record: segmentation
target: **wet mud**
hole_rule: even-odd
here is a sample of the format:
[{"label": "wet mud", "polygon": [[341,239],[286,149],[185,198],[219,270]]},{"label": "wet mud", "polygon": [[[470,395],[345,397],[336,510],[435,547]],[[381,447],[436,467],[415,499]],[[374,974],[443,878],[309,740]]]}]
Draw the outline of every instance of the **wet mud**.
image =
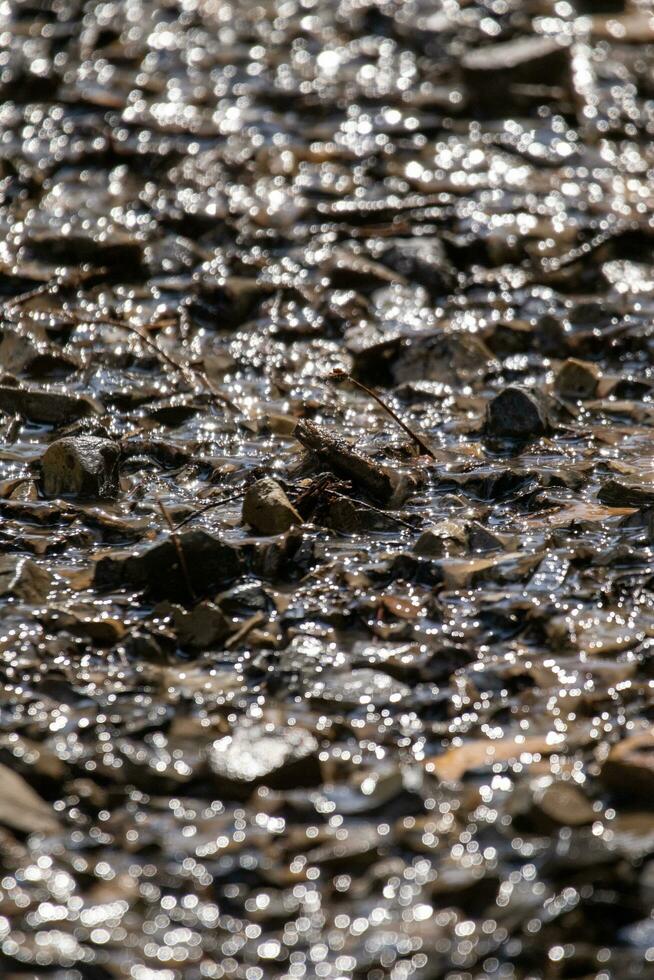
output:
[{"label": "wet mud", "polygon": [[565,980],[638,980],[654,976],[654,609],[653,315],[654,311],[654,20],[648,2],[297,0],[164,0],[16,2],[3,3],[0,52],[0,975],[7,980]]}]

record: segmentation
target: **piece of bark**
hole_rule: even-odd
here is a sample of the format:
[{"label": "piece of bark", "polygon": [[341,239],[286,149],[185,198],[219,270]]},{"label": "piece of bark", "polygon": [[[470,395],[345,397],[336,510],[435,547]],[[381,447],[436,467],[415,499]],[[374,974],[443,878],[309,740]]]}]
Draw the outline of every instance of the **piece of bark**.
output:
[{"label": "piece of bark", "polygon": [[322,426],[307,420],[300,420],[295,427],[294,436],[301,444],[314,453],[337,474],[350,480],[356,487],[380,502],[388,503],[394,495],[399,483],[399,478],[389,473],[377,463],[351,446],[348,442],[331,434],[329,430]]}]

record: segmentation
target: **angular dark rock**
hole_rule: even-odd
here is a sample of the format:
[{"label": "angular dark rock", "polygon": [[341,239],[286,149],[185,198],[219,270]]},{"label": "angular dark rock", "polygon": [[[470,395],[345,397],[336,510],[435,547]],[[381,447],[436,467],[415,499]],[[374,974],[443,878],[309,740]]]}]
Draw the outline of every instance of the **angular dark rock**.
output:
[{"label": "angular dark rock", "polygon": [[547,408],[542,398],[536,393],[522,386],[512,385],[504,389],[488,402],[486,413],[486,432],[490,435],[523,439],[533,438],[545,434],[549,427]]},{"label": "angular dark rock", "polygon": [[177,638],[181,647],[196,650],[205,649],[224,639],[230,633],[230,624],[220,608],[212,602],[202,602],[189,611],[178,605],[165,601],[155,608],[154,613],[157,618],[166,617],[170,619],[171,627]]},{"label": "angular dark rock", "polygon": [[607,506],[622,507],[651,508],[654,504],[654,486],[632,484],[612,479],[601,484],[598,496],[599,501]]},{"label": "angular dark rock", "polygon": [[2,789],[0,796],[0,824],[25,833],[52,833],[60,829],[59,821],[53,808],[35,792],[23,777],[4,764],[0,764],[0,782]]},{"label": "angular dark rock", "polygon": [[468,527],[468,544],[471,551],[485,553],[503,549],[507,545],[513,547],[516,543],[513,541],[506,541],[500,536],[486,528],[477,522],[472,522]]},{"label": "angular dark rock", "polygon": [[596,393],[601,374],[600,370],[595,364],[574,358],[569,358],[561,366],[555,378],[554,385],[557,392],[564,397],[576,399],[590,398]]},{"label": "angular dark rock", "polygon": [[362,490],[381,502],[389,502],[393,496],[397,486],[397,481],[377,463],[325,428],[307,420],[302,420],[297,423],[294,432],[295,438],[316,455],[339,475],[349,479]]},{"label": "angular dark rock", "polygon": [[446,553],[445,537],[431,528],[427,528],[421,534],[413,548],[413,553],[421,557],[428,558],[438,558],[443,557]]},{"label": "angular dark rock", "polygon": [[[188,586],[174,541],[170,537],[139,554],[118,558],[106,558],[99,561],[95,571],[94,582],[97,587],[110,587],[126,585],[145,590],[157,597],[188,601]],[[191,587],[197,596],[206,595],[225,587],[239,575],[243,567],[243,561],[239,548],[205,531],[199,529],[177,534],[177,540],[184,557]]]}]

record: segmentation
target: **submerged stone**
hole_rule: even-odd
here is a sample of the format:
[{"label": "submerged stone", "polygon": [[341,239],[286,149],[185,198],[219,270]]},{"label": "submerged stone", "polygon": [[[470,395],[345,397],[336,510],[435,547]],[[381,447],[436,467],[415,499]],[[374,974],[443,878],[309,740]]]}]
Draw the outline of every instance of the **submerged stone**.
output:
[{"label": "submerged stone", "polygon": [[308,787],[317,785],[321,778],[318,757],[318,743],[315,737],[305,729],[297,727],[292,728],[275,725],[248,725],[244,724],[229,735],[214,742],[209,753],[209,765],[215,782],[222,795],[240,798],[248,797],[258,786],[264,785],[274,789]]}]

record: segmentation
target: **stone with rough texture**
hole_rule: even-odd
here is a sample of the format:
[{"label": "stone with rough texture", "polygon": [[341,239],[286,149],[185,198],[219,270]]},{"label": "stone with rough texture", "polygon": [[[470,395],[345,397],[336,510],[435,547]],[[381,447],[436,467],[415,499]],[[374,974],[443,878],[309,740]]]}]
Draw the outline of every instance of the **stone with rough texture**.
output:
[{"label": "stone with rough texture", "polygon": [[293,525],[302,523],[302,519],[291,503],[281,486],[271,478],[267,477],[258,481],[249,488],[244,498],[242,514],[243,522],[258,532],[265,535],[273,535],[285,532]]},{"label": "stone with rough texture", "polygon": [[118,490],[118,465],[120,453],[118,445],[110,440],[88,435],[74,437],[65,437],[51,444],[43,455],[41,461],[42,488],[46,497],[66,496],[87,497],[108,497],[115,496]]},{"label": "stone with rough texture", "polygon": [[561,366],[556,376],[554,384],[556,390],[562,397],[577,399],[589,398],[595,395],[601,375],[598,367],[592,363],[569,357]]},{"label": "stone with rough texture", "polygon": [[490,435],[525,439],[545,434],[549,428],[546,408],[541,399],[537,394],[522,386],[510,385],[499,392],[488,404],[486,414],[486,431]]}]

